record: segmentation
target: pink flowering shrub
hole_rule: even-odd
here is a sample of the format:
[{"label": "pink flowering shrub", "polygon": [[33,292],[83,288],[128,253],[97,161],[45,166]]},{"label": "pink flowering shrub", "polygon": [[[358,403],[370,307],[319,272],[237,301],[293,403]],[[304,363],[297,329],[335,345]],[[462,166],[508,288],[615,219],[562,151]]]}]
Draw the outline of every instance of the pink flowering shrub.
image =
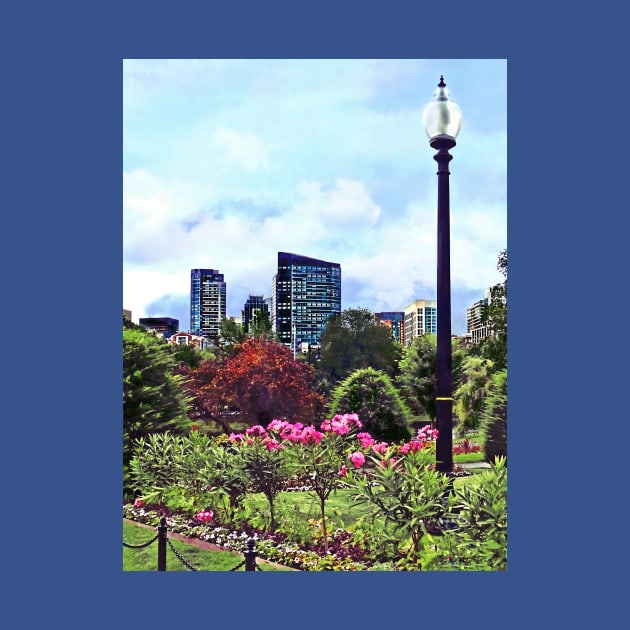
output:
[{"label": "pink flowering shrub", "polygon": [[363,466],[365,462],[365,456],[361,451],[357,451],[350,454],[349,457],[350,460],[357,469]]},{"label": "pink flowering shrub", "polygon": [[202,522],[207,523],[211,521],[212,521],[213,517],[214,516],[213,511],[208,508],[207,508],[195,515],[196,519]]}]

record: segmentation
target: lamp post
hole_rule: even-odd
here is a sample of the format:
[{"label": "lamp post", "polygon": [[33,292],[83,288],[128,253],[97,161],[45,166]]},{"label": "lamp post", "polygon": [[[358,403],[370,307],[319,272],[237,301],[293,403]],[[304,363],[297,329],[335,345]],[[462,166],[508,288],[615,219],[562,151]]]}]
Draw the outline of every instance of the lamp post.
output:
[{"label": "lamp post", "polygon": [[450,263],[449,174],[448,165],[452,157],[448,151],[456,145],[456,138],[460,130],[462,120],[461,111],[458,105],[450,98],[442,75],[434,95],[434,99],[425,108],[423,114],[423,123],[431,148],[438,150],[434,157],[438,164],[437,275],[437,337],[435,410],[438,433],[436,448],[436,469],[441,472],[452,473],[453,469],[452,446],[452,369]]}]

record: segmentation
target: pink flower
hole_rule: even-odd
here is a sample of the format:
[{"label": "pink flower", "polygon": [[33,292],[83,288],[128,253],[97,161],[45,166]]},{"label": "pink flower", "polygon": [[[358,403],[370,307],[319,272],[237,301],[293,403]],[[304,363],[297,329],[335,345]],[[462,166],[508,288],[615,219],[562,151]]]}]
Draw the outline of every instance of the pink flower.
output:
[{"label": "pink flower", "polygon": [[365,457],[363,453],[357,451],[352,453],[349,457],[349,458],[355,467],[358,468],[364,465],[365,461]]},{"label": "pink flower", "polygon": [[274,438],[265,437],[262,442],[270,451],[275,450],[280,450],[285,447],[282,445]]},{"label": "pink flower", "polygon": [[375,443],[375,441],[370,434],[366,432],[364,432],[357,434],[357,438],[361,443],[363,447],[367,449]]},{"label": "pink flower", "polygon": [[339,435],[344,435],[350,432],[353,425],[354,425],[361,429],[361,425],[356,414],[349,414],[341,415],[337,414],[330,420],[324,420],[321,425],[321,430],[335,433]]},{"label": "pink flower", "polygon": [[269,424],[267,428],[267,430],[272,431],[278,431],[278,432],[282,431],[285,427],[289,425],[290,424],[286,421],[282,421],[278,419],[273,419]]},{"label": "pink flower", "polygon": [[250,436],[265,436],[267,435],[267,431],[260,425],[254,425],[246,430],[246,434]]},{"label": "pink flower", "polygon": [[240,433],[238,434],[230,433],[229,438],[230,442],[235,443],[242,442],[245,438],[244,434]]},{"label": "pink flower", "polygon": [[385,453],[388,447],[388,443],[384,442],[379,442],[372,445],[372,450],[377,453],[381,454]]},{"label": "pink flower", "polygon": [[305,445],[311,442],[318,444],[324,436],[321,432],[317,431],[314,427],[308,426],[303,429],[302,434],[300,440]]},{"label": "pink flower", "polygon": [[134,507],[140,507],[144,504],[143,503],[142,499],[138,498],[137,498],[134,503]]},{"label": "pink flower", "polygon": [[302,440],[302,431],[303,425],[299,423],[293,424],[287,423],[282,429],[280,433],[280,437],[291,442],[296,442]]},{"label": "pink flower", "polygon": [[350,424],[354,424],[358,429],[362,428],[362,423],[361,423],[357,414],[345,414],[344,417],[347,423]]},{"label": "pink flower", "polygon": [[206,508],[206,509],[197,514],[196,517],[199,521],[205,522],[209,522],[212,520],[213,516],[213,511]]},{"label": "pink flower", "polygon": [[417,439],[423,440],[436,440],[438,435],[438,429],[431,429],[430,425],[426,425],[418,430],[418,434]]},{"label": "pink flower", "polygon": [[402,453],[408,453],[409,451],[414,452],[421,450],[423,447],[423,441],[417,440],[413,440],[401,446],[400,451]]},{"label": "pink flower", "polygon": [[342,466],[338,473],[337,472],[338,476],[343,477],[347,477],[348,471],[346,465],[342,465]]}]

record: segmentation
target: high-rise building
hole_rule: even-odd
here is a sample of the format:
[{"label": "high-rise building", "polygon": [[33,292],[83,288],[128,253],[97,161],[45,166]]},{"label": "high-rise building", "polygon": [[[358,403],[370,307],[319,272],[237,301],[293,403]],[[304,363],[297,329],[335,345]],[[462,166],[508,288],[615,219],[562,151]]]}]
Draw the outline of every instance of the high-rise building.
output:
[{"label": "high-rise building", "polygon": [[328,318],[332,313],[341,313],[341,267],[339,263],[328,262],[291,253],[278,252],[278,270],[273,280],[272,303],[272,325],[279,341],[296,352],[300,344],[319,345]]},{"label": "high-rise building", "polygon": [[404,343],[408,346],[413,343],[413,339],[427,333],[437,334],[437,300],[430,300],[419,299],[404,308]]},{"label": "high-rise building", "polygon": [[389,328],[391,332],[394,341],[404,344],[404,324],[405,316],[404,312],[380,312],[375,314],[375,319],[378,324]]},{"label": "high-rise building", "polygon": [[264,299],[262,295],[249,295],[248,299],[245,304],[242,311],[242,324],[245,332],[249,332],[249,326],[253,323],[257,313],[269,313],[268,301]]},{"label": "high-rise building", "polygon": [[485,297],[481,300],[475,302],[472,306],[467,309],[467,332],[470,336],[472,342],[476,343],[482,339],[489,336],[491,333],[489,326],[485,322],[485,317],[491,294],[490,289],[485,290]]},{"label": "high-rise building", "polygon": [[224,275],[213,269],[191,269],[190,316],[190,332],[195,335],[202,335],[209,339],[218,338],[220,322],[226,318],[226,284],[224,280]]},{"label": "high-rise building", "polygon": [[166,317],[146,317],[139,319],[139,324],[149,330],[155,331],[159,335],[167,339],[168,339],[179,330],[179,320],[174,318]]}]

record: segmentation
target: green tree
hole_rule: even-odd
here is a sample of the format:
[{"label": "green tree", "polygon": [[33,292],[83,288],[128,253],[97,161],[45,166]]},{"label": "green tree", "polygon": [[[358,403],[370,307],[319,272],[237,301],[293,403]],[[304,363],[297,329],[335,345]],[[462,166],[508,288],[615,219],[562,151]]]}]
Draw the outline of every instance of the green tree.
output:
[{"label": "green tree", "polygon": [[[399,364],[399,373],[395,380],[405,401],[415,415],[426,416],[433,422],[435,418],[436,360],[437,354],[437,343],[436,336],[432,334],[425,334],[414,339],[412,344],[404,348],[402,358]],[[453,339],[452,344],[451,368],[452,372],[452,387],[454,391],[458,388],[462,380],[462,364],[466,354],[466,350],[459,340]],[[457,421],[456,415],[453,422]]]},{"label": "green tree", "polygon": [[269,312],[265,310],[259,310],[254,313],[252,321],[249,328],[248,335],[255,338],[262,338],[268,341],[274,341],[274,336],[272,329]]},{"label": "green tree", "polygon": [[505,457],[507,462],[507,369],[494,374],[489,389],[488,395],[484,402],[481,424],[481,428],[484,434],[485,444],[484,448],[486,460],[491,464],[496,457]]},{"label": "green tree", "polygon": [[480,341],[480,350],[483,356],[492,361],[495,372],[507,368],[507,248],[499,252],[497,267],[498,271],[504,276],[504,281],[490,288],[490,299],[484,315],[485,321],[493,333]]},{"label": "green tree", "polygon": [[219,335],[215,343],[218,354],[228,354],[237,349],[245,340],[247,336],[243,326],[230,319],[224,319],[220,322],[219,329]]},{"label": "green tree", "polygon": [[175,373],[177,364],[166,343],[162,340],[140,329],[124,327],[123,332],[123,463],[126,477],[131,453],[132,443],[141,436],[168,431],[175,433],[187,432],[190,424],[187,414],[190,400],[183,390],[183,377]]},{"label": "green tree", "polygon": [[330,316],[321,337],[321,353],[322,359],[319,363],[319,369],[328,375],[329,380],[335,383],[343,379],[356,370],[370,367],[394,376],[400,354],[400,345],[393,341],[389,330],[377,323],[374,314],[367,308],[353,308]]},{"label": "green tree", "polygon": [[213,357],[212,353],[201,350],[195,346],[190,344],[170,344],[169,347],[177,362],[191,368],[196,368],[205,360]]},{"label": "green tree", "polygon": [[370,433],[376,440],[391,441],[400,441],[408,439],[411,435],[409,430],[410,412],[388,375],[372,368],[363,368],[355,371],[335,388],[329,405],[330,413],[334,415],[341,414],[356,413],[363,426],[363,430]]},{"label": "green tree", "polygon": [[458,432],[461,436],[468,429],[476,429],[480,423],[484,402],[488,393],[493,365],[491,361],[482,357],[467,355],[462,361],[460,373],[460,383],[454,394],[454,410],[458,418],[457,427]]}]

